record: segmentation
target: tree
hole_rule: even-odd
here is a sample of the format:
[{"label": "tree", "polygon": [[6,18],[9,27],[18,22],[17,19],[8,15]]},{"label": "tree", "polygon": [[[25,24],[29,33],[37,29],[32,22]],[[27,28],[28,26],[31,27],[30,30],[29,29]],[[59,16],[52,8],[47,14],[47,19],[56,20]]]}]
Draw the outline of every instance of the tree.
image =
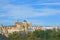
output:
[{"label": "tree", "polygon": [[20,36],[17,32],[13,32],[11,35],[10,33],[8,38],[10,39],[8,40],[19,40]]},{"label": "tree", "polygon": [[33,32],[34,36],[37,38],[41,39],[42,40],[44,37],[44,31],[43,30],[37,31],[37,30]]}]

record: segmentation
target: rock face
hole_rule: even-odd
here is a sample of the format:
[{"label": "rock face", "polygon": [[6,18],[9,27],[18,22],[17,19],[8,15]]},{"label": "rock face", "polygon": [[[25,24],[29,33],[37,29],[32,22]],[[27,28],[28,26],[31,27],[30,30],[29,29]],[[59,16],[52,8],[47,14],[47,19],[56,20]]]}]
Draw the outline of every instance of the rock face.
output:
[{"label": "rock face", "polygon": [[7,40],[9,39],[5,36],[0,34],[0,40]]}]

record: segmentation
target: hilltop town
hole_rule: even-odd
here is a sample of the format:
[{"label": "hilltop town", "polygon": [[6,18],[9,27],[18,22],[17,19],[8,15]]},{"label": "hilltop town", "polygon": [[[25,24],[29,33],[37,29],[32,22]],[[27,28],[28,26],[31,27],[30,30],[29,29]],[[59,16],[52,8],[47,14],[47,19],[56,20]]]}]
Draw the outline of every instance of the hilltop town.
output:
[{"label": "hilltop town", "polygon": [[31,31],[32,32],[36,30],[44,30],[48,29],[53,30],[55,28],[57,32],[58,28],[59,30],[60,28],[56,27],[51,27],[53,26],[49,27],[45,27],[41,26],[43,27],[39,26],[32,26],[32,23],[29,23],[25,20],[22,21],[24,22],[17,22],[19,21],[15,22],[16,23],[12,26],[8,26],[4,27],[1,25],[0,26],[0,34],[7,36],[8,36],[8,34],[15,32],[20,32],[21,31],[26,32]]}]

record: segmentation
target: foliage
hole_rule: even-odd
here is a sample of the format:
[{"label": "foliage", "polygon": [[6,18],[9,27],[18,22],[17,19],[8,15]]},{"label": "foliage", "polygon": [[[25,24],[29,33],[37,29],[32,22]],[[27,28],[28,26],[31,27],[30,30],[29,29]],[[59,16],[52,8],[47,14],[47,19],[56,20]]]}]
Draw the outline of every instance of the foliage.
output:
[{"label": "foliage", "polygon": [[[42,30],[38,31],[36,30],[33,32],[28,32],[28,34],[26,35],[22,35],[19,33],[14,33],[9,35],[9,39],[12,40],[60,40],[60,31],[58,30],[57,32],[54,28],[54,30],[50,30],[46,29],[48,30]],[[26,32],[25,31],[25,33],[26,33]]]}]

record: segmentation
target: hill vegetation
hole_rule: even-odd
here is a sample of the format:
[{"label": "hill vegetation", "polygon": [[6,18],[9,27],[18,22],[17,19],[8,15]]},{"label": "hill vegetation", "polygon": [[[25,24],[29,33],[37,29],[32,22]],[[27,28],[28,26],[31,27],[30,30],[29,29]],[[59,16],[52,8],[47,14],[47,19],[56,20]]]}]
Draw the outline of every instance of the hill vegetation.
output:
[{"label": "hill vegetation", "polygon": [[38,31],[37,30],[33,32],[27,32],[29,33],[24,32],[26,33],[23,32],[23,34],[16,32],[15,31],[12,35],[11,33],[8,38],[10,39],[8,40],[60,40],[60,28],[57,32],[54,28],[53,30],[44,30],[46,31],[42,30]]}]

